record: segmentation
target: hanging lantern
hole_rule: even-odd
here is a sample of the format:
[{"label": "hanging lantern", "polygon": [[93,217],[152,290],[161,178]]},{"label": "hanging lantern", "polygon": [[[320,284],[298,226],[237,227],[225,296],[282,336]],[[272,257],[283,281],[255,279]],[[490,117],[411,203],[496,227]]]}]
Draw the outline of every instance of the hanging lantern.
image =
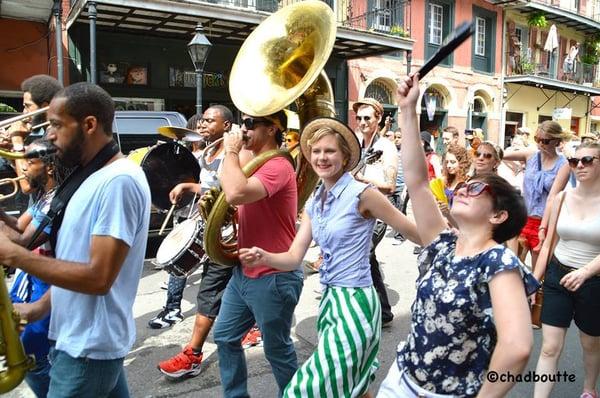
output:
[{"label": "hanging lantern", "polygon": [[426,97],[425,102],[427,115],[430,122],[433,121],[437,105],[437,101],[435,96],[431,94],[430,94]]}]

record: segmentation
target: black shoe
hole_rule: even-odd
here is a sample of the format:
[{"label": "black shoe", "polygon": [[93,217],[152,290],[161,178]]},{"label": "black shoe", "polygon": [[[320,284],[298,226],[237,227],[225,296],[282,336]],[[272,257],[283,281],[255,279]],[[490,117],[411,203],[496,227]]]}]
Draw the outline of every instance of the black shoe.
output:
[{"label": "black shoe", "polygon": [[148,322],[148,326],[153,329],[161,329],[169,327],[176,323],[183,321],[183,317],[179,309],[172,309],[170,310],[165,308],[158,314]]},{"label": "black shoe", "polygon": [[393,318],[393,317],[389,318],[382,319],[382,328],[388,328],[392,326]]}]

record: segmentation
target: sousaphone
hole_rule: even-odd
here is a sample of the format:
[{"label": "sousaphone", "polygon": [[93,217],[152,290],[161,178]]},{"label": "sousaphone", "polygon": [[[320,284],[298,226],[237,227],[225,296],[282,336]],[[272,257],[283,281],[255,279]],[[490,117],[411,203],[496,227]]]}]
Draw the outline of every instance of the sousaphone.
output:
[{"label": "sousaphone", "polygon": [[[237,108],[245,114],[257,117],[271,115],[295,102],[300,122],[300,130],[310,120],[317,117],[335,117],[335,112],[332,86],[323,69],[333,49],[336,33],[336,21],[332,10],[324,1],[308,0],[286,6],[270,16],[259,25],[245,41],[239,51],[232,68],[229,85],[230,95]],[[205,252],[213,262],[226,266],[238,265],[237,244],[235,237],[235,216],[225,200],[225,195],[221,192],[210,209],[203,209],[202,213],[207,214],[204,239]],[[295,157],[298,191],[298,209],[301,209],[315,187],[318,180],[306,159],[298,151]],[[245,176],[250,176],[267,161],[280,155],[291,160],[290,154],[283,150],[273,150],[262,154],[247,164],[243,169]],[[232,231],[228,234],[223,231]]]}]

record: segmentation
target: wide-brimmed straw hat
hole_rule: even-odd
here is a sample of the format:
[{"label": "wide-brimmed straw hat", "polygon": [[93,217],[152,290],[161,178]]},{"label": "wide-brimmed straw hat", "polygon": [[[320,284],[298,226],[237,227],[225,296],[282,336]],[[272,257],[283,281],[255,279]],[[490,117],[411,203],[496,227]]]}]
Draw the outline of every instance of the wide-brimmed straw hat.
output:
[{"label": "wide-brimmed straw hat", "polygon": [[329,128],[341,135],[348,144],[351,153],[348,165],[344,168],[347,170],[351,170],[357,166],[360,160],[361,154],[361,147],[358,138],[350,128],[345,124],[337,119],[326,117],[322,117],[311,120],[309,123],[308,122],[301,133],[300,142],[302,152],[306,159],[310,159],[311,152],[309,146],[310,141],[315,133],[322,128]]}]

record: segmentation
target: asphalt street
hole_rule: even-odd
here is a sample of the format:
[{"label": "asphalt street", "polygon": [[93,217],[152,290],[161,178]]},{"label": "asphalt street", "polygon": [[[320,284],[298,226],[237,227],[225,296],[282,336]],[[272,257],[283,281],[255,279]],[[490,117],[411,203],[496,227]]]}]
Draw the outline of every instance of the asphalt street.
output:
[{"label": "asphalt street", "polygon": [[[145,265],[134,308],[137,327],[136,342],[125,362],[132,397],[222,397],[216,347],[210,335],[204,349],[205,354],[202,373],[198,377],[177,381],[167,380],[156,368],[158,362],[175,354],[186,344],[191,334],[195,310],[195,299],[200,276],[197,272],[189,278],[182,305],[185,320],[168,329],[154,330],[148,328],[147,323],[164,305],[166,293],[161,287],[167,279],[166,273],[154,269],[149,260]],[[376,392],[394,359],[396,346],[408,333],[410,322],[410,306],[415,295],[414,281],[417,275],[416,257],[413,253],[414,245],[408,242],[398,245],[389,231],[376,252],[380,259],[395,317],[392,326],[383,330],[379,356],[380,368],[375,381],[371,387],[371,392]],[[300,363],[309,357],[317,343],[316,324],[318,305],[316,290],[319,286],[317,274],[306,277],[301,299],[296,309],[292,333]],[[578,397],[583,383],[583,374],[578,334],[573,324],[569,332],[558,370],[575,376],[575,381],[556,384],[552,397]],[[277,388],[268,363],[265,359],[261,347],[253,347],[246,351],[249,377],[247,381],[251,397],[277,397]],[[522,382],[516,385],[508,397],[532,397],[534,383]],[[540,348],[541,332],[535,331],[535,349],[529,360],[528,370],[534,370]],[[8,397],[34,397],[24,383],[8,395]],[[312,248],[306,258],[313,261],[318,255],[317,248]]]}]

